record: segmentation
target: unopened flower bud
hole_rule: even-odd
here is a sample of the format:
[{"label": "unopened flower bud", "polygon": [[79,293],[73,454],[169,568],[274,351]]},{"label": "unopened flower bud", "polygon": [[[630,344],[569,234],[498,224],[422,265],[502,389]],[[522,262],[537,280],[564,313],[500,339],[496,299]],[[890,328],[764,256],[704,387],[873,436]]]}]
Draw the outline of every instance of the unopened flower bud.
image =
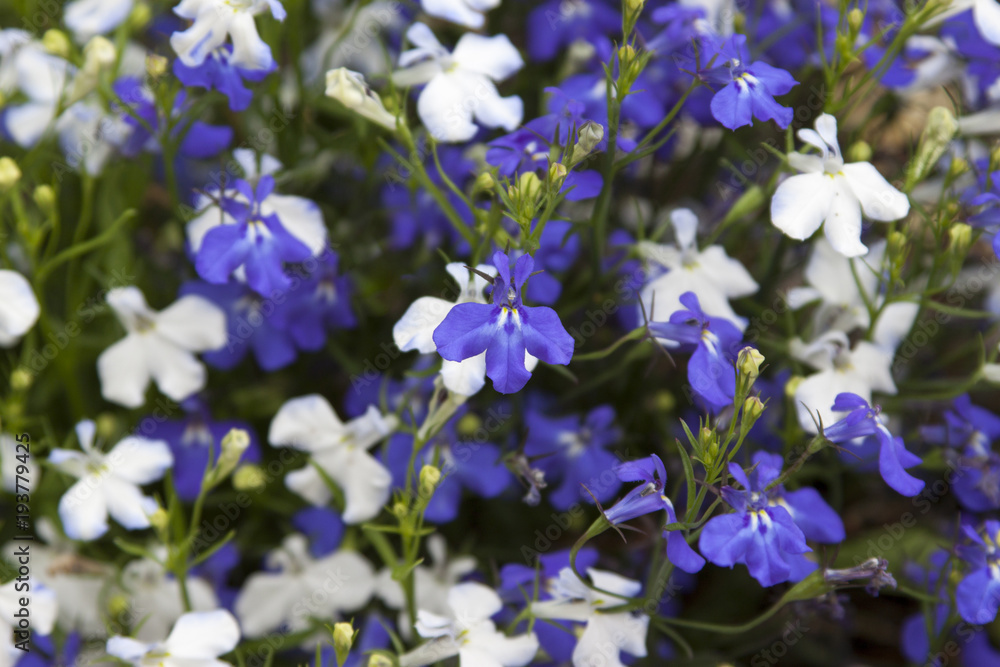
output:
[{"label": "unopened flower bud", "polygon": [[51,215],[54,210],[56,199],[54,189],[45,183],[36,187],[33,193],[33,199],[36,205],[47,215]]},{"label": "unopened flower bud", "polygon": [[557,187],[561,187],[562,184],[568,172],[566,166],[560,163],[556,162],[551,164],[550,165],[548,171],[548,178],[550,183]]},{"label": "unopened flower bud", "polygon": [[867,162],[871,160],[873,153],[871,146],[866,141],[857,141],[848,148],[847,155],[848,159],[853,162]]},{"label": "unopened flower bud", "polygon": [[369,659],[366,667],[393,667],[393,663],[391,659],[384,655],[380,654],[373,654]]},{"label": "unopened flower bud", "polygon": [[542,186],[541,181],[534,172],[527,172],[521,174],[517,182],[518,191],[522,198],[532,201],[536,199],[541,192]]},{"label": "unopened flower bud", "polygon": [[759,376],[760,366],[763,362],[765,358],[757,349],[747,346],[740,351],[738,358],[738,366],[739,372],[753,380]]},{"label": "unopened flower bud", "polygon": [[13,390],[18,391],[22,391],[30,387],[33,381],[34,377],[30,371],[22,367],[18,367],[12,372],[10,379],[10,385]]},{"label": "unopened flower bud", "polygon": [[971,243],[972,234],[972,230],[971,226],[965,223],[955,223],[949,230],[949,250],[956,259],[964,259]]},{"label": "unopened flower bud", "polygon": [[847,17],[848,25],[852,33],[856,35],[860,31],[864,21],[864,13],[857,7],[849,11]]},{"label": "unopened flower bud", "polygon": [[97,438],[105,440],[110,440],[119,429],[119,422],[116,416],[109,412],[102,412],[95,420],[95,427]]},{"label": "unopened flower bud", "polygon": [[326,79],[326,95],[338,101],[352,111],[390,130],[396,130],[396,117],[386,110],[379,95],[369,88],[363,75],[357,72],[341,67],[327,72]]},{"label": "unopened flower bud", "polygon": [[49,53],[56,56],[65,58],[69,53],[71,45],[69,39],[65,33],[57,29],[49,29],[44,34],[42,38],[42,44],[44,49]]},{"label": "unopened flower bud", "polygon": [[145,62],[146,72],[151,78],[156,79],[163,75],[167,70],[169,62],[166,58],[157,54],[147,54]]},{"label": "unopened flower bud", "polygon": [[255,464],[245,464],[238,467],[233,474],[232,480],[232,484],[235,490],[240,491],[256,491],[263,488],[266,484],[266,476],[262,468]]},{"label": "unopened flower bud", "polygon": [[904,189],[908,190],[924,179],[934,168],[958,132],[958,121],[946,107],[935,107],[928,113],[928,122],[921,136],[920,142],[907,170]]},{"label": "unopened flower bud", "polygon": [[352,624],[347,622],[339,622],[334,625],[333,632],[333,643],[337,659],[337,664],[341,665],[345,664],[349,653],[353,645],[355,633]]},{"label": "unopened flower bud", "polygon": [[409,508],[406,503],[399,501],[394,503],[391,509],[393,515],[397,517],[397,519],[402,520],[408,516],[409,512]]},{"label": "unopened flower bud", "polygon": [[588,119],[579,129],[577,145],[588,153],[593,151],[600,142],[604,139],[605,131],[603,126],[599,123],[589,120]]},{"label": "unopened flower bud", "polygon": [[474,187],[477,190],[492,192],[495,187],[495,181],[493,175],[488,172],[482,172],[477,176]]},{"label": "unopened flower bud", "polygon": [[249,433],[245,429],[233,428],[223,437],[221,444],[221,450],[215,467],[210,474],[210,484],[214,486],[220,483],[233,472],[250,443]]},{"label": "unopened flower bud", "polygon": [[756,396],[751,396],[744,401],[743,410],[743,414],[746,419],[754,421],[758,419],[762,414],[764,410],[764,405],[760,399]]},{"label": "unopened flower bud", "polygon": [[113,65],[117,57],[117,51],[113,43],[104,36],[98,35],[91,38],[84,48],[85,68],[97,70]]},{"label": "unopened flower bud", "polygon": [[432,495],[434,491],[441,479],[441,473],[439,469],[432,465],[424,465],[421,469],[419,475],[419,492],[421,497],[428,498]]},{"label": "unopened flower bud", "polygon": [[17,163],[10,157],[5,156],[0,158],[0,190],[7,190],[17,183],[20,179],[22,174]]},{"label": "unopened flower bud", "polygon": [[133,32],[139,31],[148,24],[152,17],[152,12],[148,4],[140,2],[136,4],[128,18],[128,24]]},{"label": "unopened flower bud", "polygon": [[156,511],[152,513],[149,517],[150,524],[158,531],[164,531],[168,527],[169,521],[169,515],[162,507],[158,507]]}]

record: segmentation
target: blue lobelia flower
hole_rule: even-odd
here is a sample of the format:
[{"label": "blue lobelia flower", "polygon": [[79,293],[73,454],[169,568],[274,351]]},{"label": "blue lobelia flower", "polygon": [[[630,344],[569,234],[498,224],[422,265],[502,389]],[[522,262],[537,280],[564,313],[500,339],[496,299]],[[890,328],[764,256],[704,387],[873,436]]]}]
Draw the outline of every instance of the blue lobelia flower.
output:
[{"label": "blue lobelia flower", "polygon": [[551,364],[568,365],[573,353],[574,343],[555,311],[547,307],[527,307],[522,304],[521,289],[534,268],[534,261],[530,255],[522,255],[515,264],[513,282],[510,273],[510,261],[507,254],[497,251],[492,258],[499,275],[494,281],[492,305],[469,302],[455,305],[434,332],[433,338],[440,356],[451,361],[460,361],[486,352],[487,375],[493,380],[494,388],[501,393],[513,393],[520,390],[532,375],[526,368],[527,354]]},{"label": "blue lobelia flower", "polygon": [[738,563],[745,564],[751,575],[763,586],[770,586],[799,578],[807,572],[802,554],[812,550],[807,546],[803,531],[795,522],[790,512],[780,504],[772,504],[770,494],[763,489],[776,477],[774,469],[768,466],[763,470],[755,470],[751,478],[736,463],[730,463],[729,472],[744,488],[739,491],[728,485],[722,488],[722,497],[736,512],[714,517],[705,525],[699,540],[699,549],[710,562],[723,567],[732,567]]},{"label": "blue lobelia flower", "polygon": [[553,507],[564,511],[582,500],[588,501],[592,498],[583,488],[584,483],[597,502],[606,502],[612,499],[621,486],[616,476],[612,484],[607,483],[601,476],[615,466],[618,460],[607,448],[620,439],[621,431],[614,426],[615,412],[610,405],[602,405],[591,410],[583,420],[577,415],[562,417],[548,417],[536,410],[530,410],[525,418],[528,431],[524,452],[546,474],[546,480],[558,480],[558,486],[548,496]]},{"label": "blue lobelia flower", "polygon": [[557,56],[560,51],[579,39],[594,46],[600,59],[605,62],[611,55],[612,45],[609,36],[620,30],[621,18],[620,13],[604,0],[549,0],[533,8],[527,19],[527,48],[530,58],[534,61],[543,62],[551,60]]},{"label": "blue lobelia flower", "polygon": [[312,253],[308,246],[289,232],[275,213],[262,214],[261,203],[273,192],[275,183],[272,176],[261,176],[255,190],[247,181],[238,180],[233,184],[239,198],[222,197],[221,206],[237,223],[213,227],[205,235],[195,261],[196,269],[201,277],[211,283],[220,284],[228,282],[231,274],[239,268],[244,267],[248,285],[261,294],[268,295],[275,291],[284,292],[293,283],[283,269],[283,262],[302,262],[311,257]]},{"label": "blue lobelia flower", "polygon": [[346,528],[340,514],[329,508],[311,506],[298,511],[292,516],[291,521],[294,528],[309,537],[310,552],[313,557],[319,559],[334,552],[340,545],[343,539]]},{"label": "blue lobelia flower", "polygon": [[754,117],[761,120],[774,120],[782,128],[786,128],[793,119],[793,109],[778,104],[773,97],[788,93],[797,83],[789,73],[761,61],[746,64],[746,35],[734,34],[708,51],[706,55],[711,64],[710,68],[699,71],[698,75],[707,84],[721,86],[712,98],[711,109],[713,116],[724,126],[732,130],[745,125],[752,125]]},{"label": "blue lobelia flower", "polygon": [[277,69],[277,64],[272,62],[270,68],[257,70],[239,67],[232,64],[232,45],[227,44],[212,51],[199,66],[187,66],[179,58],[173,62],[173,73],[185,86],[203,88],[207,90],[217,90],[228,97],[230,109],[235,112],[243,111],[249,107],[254,94],[244,86],[244,81],[259,82]]},{"label": "blue lobelia flower", "polygon": [[260,462],[261,450],[257,436],[250,425],[240,420],[214,420],[209,412],[207,402],[195,396],[182,402],[181,407],[186,414],[182,419],[161,421],[154,418],[155,429],[147,434],[148,438],[166,441],[174,457],[174,466],[172,472],[175,491],[181,500],[191,502],[197,498],[211,453],[215,462],[220,454],[222,440],[232,428],[245,429],[250,437],[250,444],[241,457],[241,462]]},{"label": "blue lobelia flower", "polygon": [[959,502],[965,509],[976,512],[983,512],[1000,509],[1000,455],[992,449],[991,443],[1000,437],[1000,417],[979,406],[973,405],[968,395],[962,395],[953,400],[953,409],[944,413],[945,425],[923,427],[920,432],[925,441],[950,447],[945,452],[946,460],[956,469],[952,487]]},{"label": "blue lobelia flower", "polygon": [[[636,517],[662,510],[666,511],[668,523],[677,523],[677,519],[673,504],[665,494],[666,471],[661,459],[654,454],[647,458],[621,463],[614,468],[616,474],[622,482],[644,482],[639,486],[634,488],[603,514],[612,525],[617,525]],[[699,571],[704,565],[704,559],[693,551],[680,531],[664,531],[667,544],[667,556],[672,563],[682,570],[692,573]]]},{"label": "blue lobelia flower", "polygon": [[[136,77],[122,77],[111,86],[117,98],[115,105],[120,109],[122,120],[131,129],[127,136],[122,137],[119,149],[126,157],[135,157],[144,151],[159,152],[161,139],[156,136],[163,128],[152,93]],[[185,131],[181,138],[178,151],[181,156],[192,159],[204,159],[212,157],[224,150],[232,140],[233,130],[229,127],[209,124],[196,120],[190,123],[179,122],[174,125],[173,136]],[[182,92],[176,96],[172,113],[175,118],[181,116],[186,108],[186,95]],[[129,107],[128,111],[123,110],[125,106]]]},{"label": "blue lobelia flower", "polygon": [[271,298],[265,298],[243,283],[235,281],[224,284],[215,285],[201,281],[192,281],[181,286],[180,295],[194,294],[202,296],[216,304],[226,313],[227,325],[227,341],[225,347],[202,354],[204,361],[215,368],[229,370],[238,365],[251,349],[259,366],[266,371],[278,370],[294,362],[298,353],[293,336],[278,324],[284,320],[277,314],[289,305],[280,292],[274,293]]},{"label": "blue lobelia flower", "polygon": [[828,427],[824,427],[823,432],[824,437],[834,443],[843,443],[871,435],[876,435],[880,443],[879,470],[886,483],[895,490],[905,496],[915,496],[924,488],[924,482],[908,474],[904,469],[921,463],[921,459],[907,450],[901,438],[893,436],[879,419],[880,407],[870,405],[865,399],[855,394],[842,393],[837,395],[832,410],[836,412],[849,412],[845,418]]},{"label": "blue lobelia flower", "polygon": [[654,336],[679,343],[682,350],[694,349],[688,364],[688,380],[694,392],[714,409],[719,409],[731,404],[735,396],[736,378],[734,363],[741,347],[742,335],[739,328],[727,319],[707,316],[702,310],[697,297],[693,292],[685,292],[678,300],[688,309],[675,311],[666,322],[652,322],[647,326]]},{"label": "blue lobelia flower", "polygon": [[[769,489],[766,493],[769,506],[780,506],[786,510],[807,539],[823,543],[834,544],[845,540],[845,530],[842,520],[814,488],[804,487],[788,492],[781,483]],[[765,488],[780,476],[783,462],[782,456],[760,451],[753,456],[752,462],[755,466],[749,477],[753,487],[761,489]]]},{"label": "blue lobelia flower", "polygon": [[[441,473],[441,480],[436,487],[426,509],[425,519],[431,523],[442,524],[453,521],[458,515],[464,491],[469,491],[482,498],[493,498],[504,492],[513,483],[513,477],[503,462],[501,449],[494,444],[475,440],[461,441],[454,427],[464,409],[442,429],[438,436],[417,453],[410,478],[416,480],[423,465],[437,465]],[[385,453],[381,458],[392,474],[394,487],[401,489],[406,488],[407,470],[413,448],[413,435],[406,433],[396,433],[390,439]]]},{"label": "blue lobelia flower", "polygon": [[992,622],[996,617],[1000,603],[1000,522],[993,520],[986,520],[983,524],[981,532],[969,523],[963,525],[962,530],[972,543],[959,546],[959,553],[971,566],[971,572],[964,577],[955,589],[955,599],[958,612],[966,622],[980,625]]},{"label": "blue lobelia flower", "polygon": [[[335,329],[352,329],[358,324],[349,300],[353,288],[349,278],[338,271],[339,257],[335,251],[327,250],[319,258],[314,268],[289,290],[287,306],[276,311],[276,326],[288,331],[299,348],[308,351],[317,351],[325,344],[328,331]],[[309,265],[303,265],[303,269],[307,269]]]}]

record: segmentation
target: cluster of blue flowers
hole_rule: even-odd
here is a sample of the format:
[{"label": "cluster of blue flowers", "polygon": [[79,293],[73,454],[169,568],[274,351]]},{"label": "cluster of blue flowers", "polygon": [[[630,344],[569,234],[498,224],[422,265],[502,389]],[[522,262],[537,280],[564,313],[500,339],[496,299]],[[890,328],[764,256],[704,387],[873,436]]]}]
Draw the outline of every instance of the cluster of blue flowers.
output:
[{"label": "cluster of blue flowers", "polygon": [[[12,508],[0,529],[1,667],[51,667],[81,660],[175,667],[298,665],[341,667],[660,665],[668,661],[813,664],[877,663],[1000,665],[1000,393],[1000,2],[996,0],[748,0],[459,0],[379,1],[182,0],[169,7],[140,0],[77,0],[0,6],[0,47],[0,415],[0,499]],[[785,623],[794,616],[825,629],[789,641]],[[11,610],[30,607],[30,625]]]}]

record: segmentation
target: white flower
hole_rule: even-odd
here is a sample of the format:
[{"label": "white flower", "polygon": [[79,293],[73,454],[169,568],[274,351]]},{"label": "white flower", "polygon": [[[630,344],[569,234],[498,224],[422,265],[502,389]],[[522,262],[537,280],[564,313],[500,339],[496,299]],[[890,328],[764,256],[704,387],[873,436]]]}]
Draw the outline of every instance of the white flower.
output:
[{"label": "white flower", "polygon": [[369,603],[375,588],[375,573],[369,562],[354,551],[340,550],[316,560],[309,553],[307,538],[299,533],[285,537],[281,547],[267,555],[267,567],[278,572],[258,572],[250,575],[236,601],[235,609],[247,637],[260,636],[286,623],[291,633],[309,628],[311,618],[329,619],[343,612],[357,611]]},{"label": "white flower", "polygon": [[485,585],[475,582],[466,582],[454,586],[448,593],[448,616],[433,614],[422,609],[418,611],[417,630],[421,636],[433,640],[400,657],[400,667],[416,667],[440,661],[458,654],[461,667],[520,667],[529,663],[537,653],[538,641],[534,633],[508,637],[498,631],[490,618],[501,611],[503,604],[497,593]]},{"label": "white flower", "polygon": [[206,378],[205,368],[192,353],[217,349],[225,345],[227,338],[225,313],[206,299],[192,295],[183,297],[163,311],[154,311],[147,304],[141,291],[135,287],[113,288],[106,297],[127,332],[126,337],[105,350],[99,357],[97,364],[104,399],[132,408],[144,405],[146,390],[151,378],[165,395],[177,402],[204,388]]},{"label": "white flower", "polygon": [[109,113],[96,99],[92,97],[73,104],[62,113],[56,121],[55,128],[68,165],[75,168],[83,167],[87,173],[93,176],[99,175],[116,150],[133,131],[121,114]]},{"label": "white flower", "polygon": [[[49,635],[53,630],[57,615],[57,602],[55,594],[31,576],[9,581],[0,587],[0,666],[14,665],[24,653],[15,648],[11,640],[20,618],[14,614],[20,614],[22,609],[27,609],[31,631],[39,635]],[[27,597],[30,603],[27,607],[20,601]],[[11,563],[18,562],[12,559]],[[31,543],[21,542],[26,545]]]},{"label": "white flower", "polygon": [[[414,350],[424,354],[435,352],[437,348],[433,339],[433,332],[441,323],[455,304],[468,302],[487,303],[483,292],[488,282],[476,273],[468,271],[462,263],[448,263],[446,270],[460,287],[460,292],[455,302],[436,297],[421,297],[413,302],[394,327],[393,336],[397,347],[404,352]],[[441,374],[445,387],[450,391],[465,396],[473,396],[485,386],[486,361],[484,352],[459,362],[443,360]],[[477,270],[492,277],[497,275],[497,269],[490,265],[478,265]],[[537,363],[537,359],[526,353],[526,365],[530,372]]]},{"label": "white flower", "polygon": [[487,127],[501,127],[512,132],[520,123],[523,116],[523,101],[517,96],[501,98],[494,84],[507,78],[523,66],[523,60],[506,35],[487,37],[475,34],[464,34],[451,54],[441,45],[427,26],[417,22],[407,30],[407,39],[416,47],[401,54],[398,65],[404,69],[393,74],[393,81],[399,86],[426,85],[419,95],[417,107],[420,118],[435,139],[444,142],[462,142],[472,138],[477,130],[474,120]]},{"label": "white flower", "polygon": [[63,19],[66,26],[71,30],[78,41],[84,42],[96,35],[108,33],[126,20],[131,12],[134,4],[134,0],[75,0],[65,5]]},{"label": "white flower", "polygon": [[[817,300],[821,301],[813,316],[813,330],[825,332],[835,330],[849,333],[856,329],[868,330],[870,323],[870,316],[865,299],[881,312],[871,340],[880,348],[892,353],[912,325],[919,306],[914,302],[898,301],[883,307],[885,297],[879,288],[884,268],[886,241],[882,240],[875,243],[866,255],[849,259],[835,251],[826,239],[821,237],[816,240],[804,274],[810,287],[793,288],[788,294],[789,305],[795,309]],[[857,275],[856,281],[852,272],[852,264]]]},{"label": "white flower", "polygon": [[18,341],[36,322],[40,313],[39,304],[29,283],[20,273],[10,270],[0,270],[0,347],[9,347],[15,345]]},{"label": "white flower", "polygon": [[76,432],[83,452],[54,448],[47,459],[62,471],[79,479],[62,497],[58,508],[65,532],[71,539],[94,540],[108,530],[107,519],[109,515],[127,529],[136,530],[150,527],[149,517],[158,507],[153,497],[143,495],[140,486],[160,479],[173,464],[173,457],[166,442],[134,436],[125,437],[105,455],[94,447],[95,427],[93,421],[85,420],[77,423]]},{"label": "white flower", "polygon": [[240,630],[236,620],[230,612],[224,609],[186,613],[178,619],[166,640],[151,645],[132,638],[117,636],[108,639],[106,648],[107,653],[139,667],[154,665],[161,667],[223,667],[230,664],[217,659],[236,648],[240,638]]},{"label": "white flower", "polygon": [[[114,569],[107,564],[82,557],[76,553],[76,543],[62,536],[49,518],[43,517],[34,523],[36,535],[47,543],[33,542],[31,548],[31,568],[34,576],[53,592],[58,602],[58,624],[65,632],[77,631],[86,637],[106,636],[106,627],[102,615],[101,600],[115,574]],[[13,540],[4,545],[3,556],[10,563],[16,562],[15,554],[24,542]]]},{"label": "white flower", "polygon": [[347,524],[361,523],[375,517],[389,499],[392,477],[384,465],[366,451],[388,435],[399,423],[394,415],[384,416],[372,405],[364,415],[343,424],[324,397],[314,394],[288,400],[272,420],[268,438],[271,445],[292,447],[311,453],[310,463],[303,468],[289,473],[285,479],[287,487],[316,506],[326,505],[333,496],[316,465],[344,490],[346,504],[342,517]]},{"label": "white flower", "polygon": [[421,6],[428,15],[444,19],[469,28],[478,29],[483,27],[485,20],[484,13],[499,6],[501,0],[421,0]]},{"label": "white flower", "polygon": [[12,47],[9,56],[4,56],[4,65],[10,59],[13,63],[17,89],[28,99],[24,103],[4,107],[3,122],[12,139],[19,145],[26,148],[33,146],[53,123],[60,99],[69,79],[76,70],[67,61],[46,52],[39,42],[33,41],[29,43]]},{"label": "white flower", "polygon": [[[461,556],[450,560],[447,556],[445,539],[439,534],[432,534],[427,541],[427,550],[430,556],[430,566],[422,564],[414,568],[414,591],[417,608],[438,615],[448,614],[448,593],[462,578],[476,569],[476,560],[469,556]],[[376,592],[386,605],[391,608],[400,610],[399,630],[406,636],[411,623],[406,613],[406,598],[401,584],[393,578],[391,570],[387,568],[379,572],[376,583]]]},{"label": "white flower", "polygon": [[283,21],[287,14],[279,0],[182,0],[174,10],[176,14],[194,22],[186,31],[172,33],[170,40],[171,45],[185,66],[194,67],[202,64],[207,56],[226,41],[227,35],[232,37],[233,51],[229,62],[233,66],[257,70],[270,69],[274,63],[270,48],[259,36],[253,16],[269,9],[275,19]]},{"label": "white flower", "polygon": [[391,68],[391,63],[395,58],[395,53],[385,36],[402,32],[406,18],[396,0],[374,0],[359,8],[355,5],[345,5],[338,0],[334,1],[312,2],[313,15],[323,24],[315,42],[303,51],[300,60],[300,68],[304,81],[311,83],[319,80],[326,71],[343,66],[364,74],[382,74]]},{"label": "white flower", "polygon": [[842,416],[830,409],[839,393],[852,393],[860,396],[870,403],[873,390],[894,395],[897,391],[892,375],[891,368],[894,352],[867,341],[858,341],[852,349],[846,335],[840,331],[829,331],[808,345],[804,345],[798,340],[791,341],[791,352],[795,357],[819,370],[801,381],[795,390],[795,402],[800,426],[807,432],[813,434],[818,432],[814,419],[818,416],[824,427],[830,426]]},{"label": "white flower", "polygon": [[696,294],[703,309],[710,316],[727,318],[743,330],[747,325],[747,319],[738,316],[729,304],[729,299],[753,295],[758,289],[758,284],[739,261],[729,257],[721,245],[713,245],[699,251],[696,241],[698,219],[690,209],[677,209],[672,212],[670,218],[675,233],[676,245],[658,244],[646,241],[640,243],[638,249],[652,269],[668,271],[649,281],[642,290],[640,296],[647,315],[652,314],[657,320],[664,321],[674,312],[684,308],[679,300],[681,295],[690,290]]},{"label": "white flower", "polygon": [[909,202],[906,195],[896,189],[868,162],[844,163],[838,143],[836,118],[824,113],[815,121],[816,130],[806,128],[797,131],[800,139],[820,150],[820,155],[793,153],[788,156],[790,165],[804,173],[789,177],[778,186],[771,203],[772,223],[791,238],[806,240],[825,222],[824,232],[834,249],[845,256],[853,257],[865,254],[868,250],[861,242],[861,214],[878,221],[892,221],[906,216],[909,211]]},{"label": "white flower", "polygon": [[338,101],[350,110],[390,130],[396,130],[396,118],[386,110],[379,95],[370,89],[362,74],[341,67],[327,72],[325,95]]},{"label": "white flower", "polygon": [[640,658],[646,656],[646,637],[650,618],[644,614],[634,615],[630,612],[604,613],[603,609],[623,604],[626,598],[636,596],[641,591],[641,583],[627,579],[613,573],[590,568],[587,573],[595,586],[622,597],[610,596],[591,589],[575,575],[569,567],[562,569],[553,584],[553,599],[531,604],[532,613],[538,618],[561,619],[587,623],[577,643],[572,656],[574,667],[585,667],[596,663],[610,667],[624,667],[619,656],[620,650]]},{"label": "white flower", "polygon": [[[121,588],[114,591],[128,601],[128,607],[121,613],[134,621],[142,620],[142,625],[136,632],[136,639],[145,642],[157,642],[167,635],[170,628],[185,612],[179,582],[173,575],[165,571],[162,565],[151,559],[134,559],[123,568],[121,575]],[[193,611],[211,611],[219,606],[219,602],[210,583],[198,577],[188,577],[186,584]],[[167,555],[165,547],[160,546],[153,549],[155,557],[165,560]]]}]

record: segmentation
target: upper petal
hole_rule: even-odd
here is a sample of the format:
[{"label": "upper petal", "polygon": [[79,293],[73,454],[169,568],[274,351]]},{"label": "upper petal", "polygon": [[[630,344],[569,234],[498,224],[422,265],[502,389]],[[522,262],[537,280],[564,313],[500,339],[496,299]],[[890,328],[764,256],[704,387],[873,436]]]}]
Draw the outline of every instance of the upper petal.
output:
[{"label": "upper petal", "polygon": [[890,221],[903,218],[908,214],[910,206],[907,196],[894,187],[869,162],[857,162],[843,165],[842,171],[854,195],[860,203],[865,215],[870,218],[881,221]]}]

